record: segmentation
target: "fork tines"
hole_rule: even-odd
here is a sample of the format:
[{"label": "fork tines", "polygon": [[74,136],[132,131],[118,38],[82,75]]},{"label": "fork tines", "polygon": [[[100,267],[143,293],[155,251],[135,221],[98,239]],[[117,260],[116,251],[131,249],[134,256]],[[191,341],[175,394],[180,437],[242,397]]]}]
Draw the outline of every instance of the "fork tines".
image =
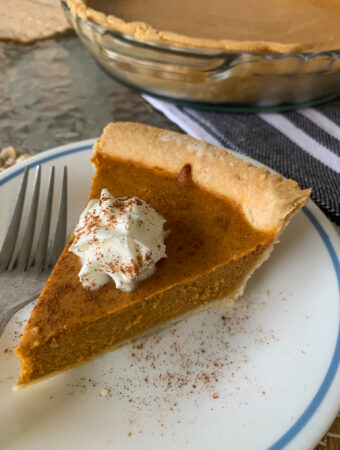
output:
[{"label": "fork tines", "polygon": [[55,166],[51,168],[49,177],[47,198],[44,208],[44,215],[38,239],[37,248],[34,256],[32,253],[32,248],[38,210],[41,179],[41,166],[38,166],[35,179],[32,198],[22,244],[12,267],[11,264],[14,254],[18,238],[26,194],[30,167],[26,166],[23,178],[14,211],[0,254],[0,273],[13,267],[23,271],[33,266],[39,271],[41,271],[50,266],[55,264],[65,244],[66,238],[67,208],[67,168],[64,167],[57,222],[54,238],[53,246],[50,259],[48,259],[48,240],[50,232],[55,173]]}]

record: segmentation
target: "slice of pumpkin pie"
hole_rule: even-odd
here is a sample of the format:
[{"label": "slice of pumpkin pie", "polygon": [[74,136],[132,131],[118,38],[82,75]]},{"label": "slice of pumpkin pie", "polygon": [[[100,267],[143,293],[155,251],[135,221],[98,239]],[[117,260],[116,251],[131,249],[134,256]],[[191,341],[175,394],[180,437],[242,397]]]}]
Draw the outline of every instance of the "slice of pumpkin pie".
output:
[{"label": "slice of pumpkin pie", "polygon": [[100,352],[115,347],[141,333],[198,308],[206,308],[215,304],[214,300],[232,301],[242,294],[246,282],[255,269],[267,259],[275,242],[291,218],[308,200],[310,190],[300,190],[296,182],[271,173],[266,168],[257,168],[223,150],[184,135],[135,123],[111,123],[105,129],[102,136],[95,145],[91,159],[96,169],[89,196],[89,201],[69,242],[61,255],[32,312],[15,353],[21,358],[22,372],[17,386],[26,385],[88,360]]}]

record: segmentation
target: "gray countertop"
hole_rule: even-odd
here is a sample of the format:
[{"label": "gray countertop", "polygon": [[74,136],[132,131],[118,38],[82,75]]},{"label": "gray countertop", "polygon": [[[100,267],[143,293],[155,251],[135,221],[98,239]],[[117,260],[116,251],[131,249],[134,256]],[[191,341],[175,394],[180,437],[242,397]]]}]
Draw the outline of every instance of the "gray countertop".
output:
[{"label": "gray countertop", "polygon": [[104,126],[111,121],[136,121],[177,131],[178,127],[144,101],[139,94],[118,83],[101,71],[77,37],[72,34],[67,36],[43,41],[27,46],[21,46],[10,43],[0,43],[0,148],[12,145],[21,152],[34,154],[59,145],[99,136]]}]

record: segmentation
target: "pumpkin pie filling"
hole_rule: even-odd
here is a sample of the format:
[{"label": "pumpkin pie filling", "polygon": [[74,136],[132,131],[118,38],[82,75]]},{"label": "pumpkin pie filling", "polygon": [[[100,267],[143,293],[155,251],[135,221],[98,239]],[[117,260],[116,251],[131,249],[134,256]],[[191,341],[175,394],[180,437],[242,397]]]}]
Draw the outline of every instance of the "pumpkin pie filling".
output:
[{"label": "pumpkin pie filling", "polygon": [[[131,163],[103,158],[98,163],[100,168],[94,177],[90,195],[90,199],[99,197],[102,189],[107,188],[114,197],[136,196],[146,201],[167,220],[165,229],[169,231],[166,240],[167,258],[160,261],[155,274],[140,284],[135,292],[125,293],[113,288],[113,282],[97,291],[90,291],[83,288],[79,282],[78,275],[80,264],[78,257],[65,250],[53,273],[54,284],[47,283],[41,298],[48,295],[48,302],[39,302],[29,323],[32,330],[39,330],[39,339],[35,340],[34,333],[21,341],[18,353],[31,359],[36,367],[30,377],[43,376],[51,370],[67,367],[96,354],[106,347],[112,346],[158,324],[170,319],[208,301],[213,291],[213,298],[223,297],[236,288],[241,281],[244,271],[273,240],[273,233],[258,232],[247,221],[240,210],[227,199],[219,198],[202,189],[190,180],[184,180],[160,170],[155,171]],[[83,328],[80,334],[76,330],[80,324]],[[227,263],[232,263],[228,268],[220,268]],[[29,374],[30,367],[23,367]],[[204,276],[195,282],[195,277]],[[209,274],[213,267],[215,273]]]},{"label": "pumpkin pie filling", "polygon": [[[207,189],[195,180],[197,168],[192,155],[188,150],[188,162],[180,165],[176,173],[172,170],[167,170],[166,166],[142,164],[137,156],[139,150],[155,148],[155,154],[170,146],[182,148],[181,158],[185,158],[185,143],[189,143],[197,157],[205,157],[200,148],[201,143],[185,136],[136,124],[113,124],[104,131],[104,139],[99,140],[92,159],[97,169],[92,182],[89,199],[99,198],[102,188],[107,188],[114,197],[135,196],[145,201],[165,218],[166,237],[165,241],[167,257],[158,261],[155,273],[144,281],[132,292],[124,292],[116,289],[113,280],[96,290],[85,289],[79,281],[78,275],[81,265],[79,257],[69,251],[73,236],[64,250],[43,290],[27,324],[16,352],[21,357],[22,373],[18,384],[26,384],[78,364],[139,334],[197,308],[212,304],[214,300],[226,297],[231,301],[239,295],[249,274],[259,265],[277,237],[281,221],[273,221],[272,226],[255,227],[247,218],[241,205],[232,198]],[[254,170],[260,184],[268,178],[281,191],[283,182],[287,192],[293,198],[286,204],[285,220],[308,200],[309,191],[300,191],[294,182],[284,182],[246,163],[241,162],[249,180]],[[99,147],[118,148],[121,141],[120,133],[127,133],[125,155],[121,158],[104,151]],[[228,163],[233,171],[238,158],[232,157]],[[130,159],[128,150],[131,143],[136,144],[131,151],[136,157]],[[264,195],[262,208],[266,209],[266,199]],[[282,202],[281,193],[277,201]]]}]

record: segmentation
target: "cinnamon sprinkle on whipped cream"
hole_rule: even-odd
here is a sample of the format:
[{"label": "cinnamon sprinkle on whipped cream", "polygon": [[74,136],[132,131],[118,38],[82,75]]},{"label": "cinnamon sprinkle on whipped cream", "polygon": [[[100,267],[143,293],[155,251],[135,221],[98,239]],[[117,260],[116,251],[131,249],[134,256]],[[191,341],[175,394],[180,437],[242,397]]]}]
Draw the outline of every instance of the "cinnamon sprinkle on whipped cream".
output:
[{"label": "cinnamon sprinkle on whipped cream", "polygon": [[157,261],[167,256],[164,241],[164,231],[163,226],[166,220],[146,202],[136,197],[128,197],[114,198],[107,189],[102,189],[100,199],[91,200],[81,215],[74,233],[74,240],[69,250],[81,258],[82,267],[78,275],[81,283],[85,289],[95,290],[107,283],[112,279],[118,289],[129,292],[135,289],[139,282],[155,273]]}]

